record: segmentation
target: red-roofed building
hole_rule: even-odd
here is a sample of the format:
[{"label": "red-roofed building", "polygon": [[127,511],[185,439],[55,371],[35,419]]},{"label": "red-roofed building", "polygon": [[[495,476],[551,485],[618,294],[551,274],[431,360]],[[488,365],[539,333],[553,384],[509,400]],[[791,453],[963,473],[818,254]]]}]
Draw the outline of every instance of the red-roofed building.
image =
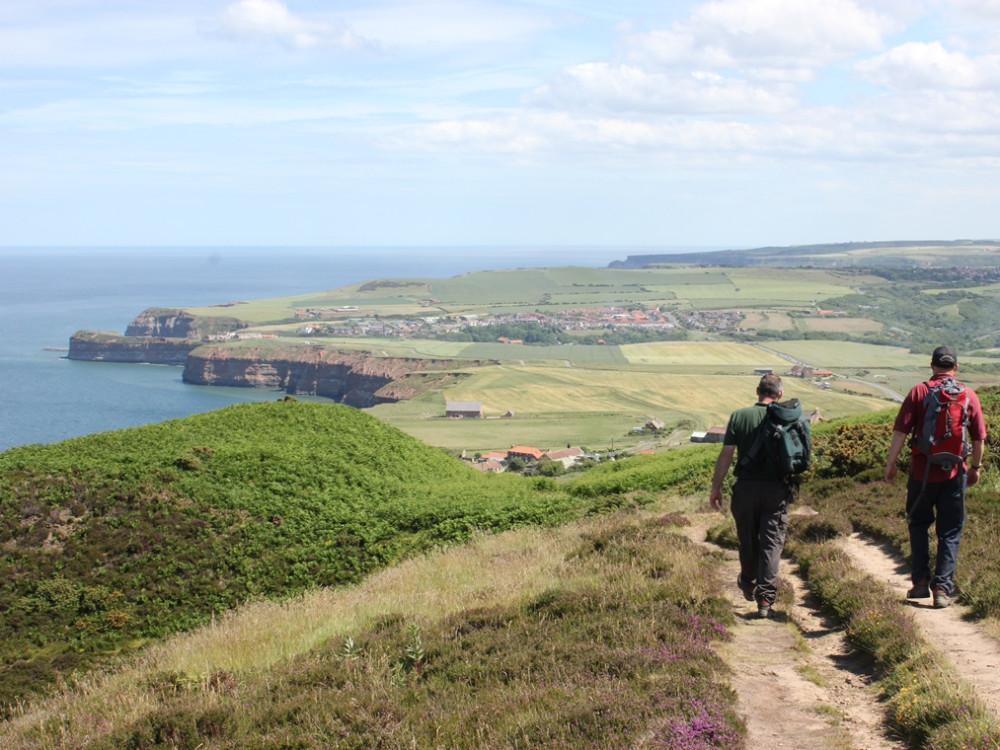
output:
[{"label": "red-roofed building", "polygon": [[512,446],[507,452],[507,459],[518,458],[537,461],[542,458],[544,453],[538,449],[530,446]]}]

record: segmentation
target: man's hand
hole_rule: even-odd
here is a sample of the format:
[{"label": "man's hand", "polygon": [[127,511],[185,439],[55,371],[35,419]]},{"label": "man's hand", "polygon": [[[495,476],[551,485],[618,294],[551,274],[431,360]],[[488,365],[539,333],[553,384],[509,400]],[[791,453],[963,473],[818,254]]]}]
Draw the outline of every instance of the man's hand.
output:
[{"label": "man's hand", "polygon": [[721,488],[713,488],[710,494],[710,504],[712,508],[720,512],[723,512],[723,497]]},{"label": "man's hand", "polygon": [[907,433],[894,430],[890,444],[886,465],[885,476],[885,483],[892,484],[897,474],[897,461],[908,437]]},{"label": "man's hand", "polygon": [[736,449],[736,445],[724,445],[717,459],[713,475],[709,499],[712,508],[721,512],[723,508],[722,486],[726,475],[733,460]]}]

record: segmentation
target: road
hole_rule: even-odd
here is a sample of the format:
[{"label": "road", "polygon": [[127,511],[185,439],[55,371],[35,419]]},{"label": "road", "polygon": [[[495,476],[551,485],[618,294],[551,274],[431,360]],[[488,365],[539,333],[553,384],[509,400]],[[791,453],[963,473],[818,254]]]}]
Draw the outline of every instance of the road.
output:
[{"label": "road", "polygon": [[[899,402],[904,401],[904,395],[883,384],[844,374],[834,372],[835,376],[846,381],[855,382],[871,387],[886,395],[889,399]],[[816,365],[796,358],[784,352],[759,344],[754,344],[757,348],[786,360],[792,364],[807,367],[819,367]]]}]

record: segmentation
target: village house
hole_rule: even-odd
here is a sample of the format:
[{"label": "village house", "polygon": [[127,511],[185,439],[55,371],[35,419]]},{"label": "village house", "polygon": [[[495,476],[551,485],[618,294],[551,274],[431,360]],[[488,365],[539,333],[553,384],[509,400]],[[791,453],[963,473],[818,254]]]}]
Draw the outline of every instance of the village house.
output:
[{"label": "village house", "polygon": [[505,464],[498,460],[490,458],[492,459],[481,460],[472,464],[473,468],[483,473],[500,473],[506,470]]},{"label": "village house", "polygon": [[563,467],[567,469],[571,468],[574,464],[582,458],[584,453],[581,447],[568,447],[564,449],[544,452],[544,457],[562,463]]},{"label": "village house", "polygon": [[536,461],[540,460],[544,454],[541,450],[530,446],[512,446],[507,452],[507,456],[508,460],[518,458],[523,460]]}]

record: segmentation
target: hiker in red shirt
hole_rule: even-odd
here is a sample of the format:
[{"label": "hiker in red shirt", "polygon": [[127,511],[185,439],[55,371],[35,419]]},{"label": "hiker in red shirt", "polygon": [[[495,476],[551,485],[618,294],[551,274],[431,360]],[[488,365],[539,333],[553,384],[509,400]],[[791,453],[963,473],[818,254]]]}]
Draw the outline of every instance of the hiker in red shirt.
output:
[{"label": "hiker in red shirt", "polygon": [[[954,576],[961,533],[965,519],[965,495],[967,486],[973,486],[979,481],[986,434],[985,422],[978,396],[954,378],[958,365],[956,351],[947,345],[934,349],[931,362],[932,378],[914,386],[904,400],[895,419],[885,472],[885,481],[892,484],[897,472],[897,460],[907,442],[911,448],[906,507],[912,559],[911,588],[906,595],[909,600],[933,597],[934,608],[948,607],[956,597]],[[933,577],[930,570],[929,529],[936,522],[935,530],[938,541],[936,564]],[[972,450],[953,447],[944,452],[944,444],[965,439],[966,429]],[[943,403],[940,413],[935,411],[937,402]],[[949,408],[955,418],[947,419]]]}]

